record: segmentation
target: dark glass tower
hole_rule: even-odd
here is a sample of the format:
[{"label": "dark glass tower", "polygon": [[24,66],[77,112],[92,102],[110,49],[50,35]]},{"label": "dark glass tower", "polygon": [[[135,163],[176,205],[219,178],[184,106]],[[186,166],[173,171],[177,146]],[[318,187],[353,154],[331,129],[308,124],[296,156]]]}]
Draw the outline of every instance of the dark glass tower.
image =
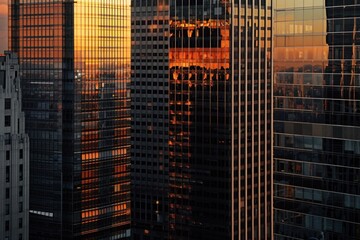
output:
[{"label": "dark glass tower", "polygon": [[282,1],[276,0],[274,6],[275,12],[274,83],[275,102],[274,106],[275,140],[274,148],[275,170],[274,210],[275,214],[275,239],[312,239],[327,240],[344,239],[351,240],[360,239],[360,164],[359,160],[360,152],[360,99],[360,70],[359,66],[360,40],[360,1]]},{"label": "dark glass tower", "polygon": [[30,239],[115,239],[128,238],[130,234],[130,108],[128,87],[130,76],[130,2],[113,0],[101,1],[82,0],[74,1],[34,1],[13,0],[9,2],[10,49],[19,54],[21,82],[23,93],[23,109],[26,115],[26,130],[30,138]]},{"label": "dark glass tower", "polygon": [[272,100],[271,1],[243,1],[197,0],[155,1],[133,0],[132,5],[132,115],[133,119],[132,146],[133,232],[136,239],[272,239],[272,176]]}]

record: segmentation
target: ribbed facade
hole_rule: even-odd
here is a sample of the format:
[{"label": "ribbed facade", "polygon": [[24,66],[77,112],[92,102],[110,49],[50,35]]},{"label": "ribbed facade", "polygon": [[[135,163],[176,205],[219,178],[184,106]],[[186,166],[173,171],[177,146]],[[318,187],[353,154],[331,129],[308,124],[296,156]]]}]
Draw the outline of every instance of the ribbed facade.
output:
[{"label": "ribbed facade", "polygon": [[21,101],[22,97],[20,84],[18,59],[16,54],[6,51],[4,55],[0,55],[0,190],[0,239],[9,240],[15,239],[22,240],[28,240],[29,228],[29,138],[25,131],[25,115],[22,111],[22,105]]},{"label": "ribbed facade", "polygon": [[132,42],[131,67],[131,114],[132,118],[131,131],[131,147],[132,211],[132,233],[135,240],[143,236],[144,239],[166,239],[168,235],[168,202],[169,188],[168,184],[169,174],[169,148],[168,144],[169,136],[169,24],[169,6],[163,2],[151,1],[132,1],[132,32],[131,36]]},{"label": "ribbed facade", "polygon": [[[272,239],[272,176],[272,85],[271,76],[272,70],[271,1],[192,1],[188,0],[168,1],[134,1],[132,3],[132,114],[133,120],[132,153],[135,157],[132,165],[133,213],[133,225],[134,239],[158,239],[160,232],[162,239]],[[160,141],[164,155],[157,156],[158,151],[151,146]],[[149,179],[156,185],[162,192],[155,190],[149,183]],[[161,106],[161,120],[157,118],[159,107]],[[167,233],[157,227],[161,224]],[[157,128],[161,124],[165,130]]]},{"label": "ribbed facade", "polygon": [[130,234],[130,93],[129,89],[130,69],[130,2],[113,0],[101,1],[80,0],[76,1],[34,1],[14,0],[9,2],[10,6],[9,16],[10,48],[19,55],[21,83],[23,91],[23,108],[26,115],[26,130],[29,135],[31,144],[30,161],[30,239],[114,239],[129,238]]},{"label": "ribbed facade", "polygon": [[275,172],[274,177],[275,184],[274,197],[275,227],[275,239],[312,239],[327,240],[344,239],[351,240],[360,239],[360,166],[359,162],[360,150],[360,127],[359,96],[360,70],[359,66],[360,34],[360,1],[282,1],[276,0],[274,4],[274,109],[275,142],[274,147]]}]

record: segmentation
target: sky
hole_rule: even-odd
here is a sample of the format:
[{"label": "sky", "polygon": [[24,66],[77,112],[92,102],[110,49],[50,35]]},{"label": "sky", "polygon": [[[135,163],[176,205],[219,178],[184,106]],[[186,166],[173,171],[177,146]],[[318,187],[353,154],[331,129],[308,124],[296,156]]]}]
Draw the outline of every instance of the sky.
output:
[{"label": "sky", "polygon": [[0,0],[0,53],[3,53],[5,49],[6,51],[8,47],[7,41],[8,36],[8,30],[7,15],[8,9],[7,0]]}]

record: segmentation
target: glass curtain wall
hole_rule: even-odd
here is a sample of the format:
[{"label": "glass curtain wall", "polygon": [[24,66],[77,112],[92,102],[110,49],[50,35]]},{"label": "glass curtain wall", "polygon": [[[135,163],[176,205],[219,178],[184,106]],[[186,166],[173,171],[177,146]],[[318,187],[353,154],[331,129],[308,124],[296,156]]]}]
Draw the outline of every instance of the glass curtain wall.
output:
[{"label": "glass curtain wall", "polygon": [[268,239],[271,234],[271,79],[271,1],[185,1],[173,1],[170,5],[170,38],[169,69],[170,73],[169,130],[169,234],[171,239]]},{"label": "glass curtain wall", "polygon": [[10,4],[10,40],[10,48],[19,54],[23,94],[23,107],[26,114],[26,129],[30,138],[30,236],[35,239],[114,239],[130,237],[130,94],[129,90],[130,70],[130,1],[108,1],[80,0],[75,2],[65,1],[50,1],[12,0]]},{"label": "glass curtain wall", "polygon": [[164,1],[133,0],[132,5],[132,111],[133,121],[132,146],[133,162],[132,166],[133,208],[133,226],[135,239],[248,239],[271,239],[272,225],[271,207],[272,199],[272,151],[271,147],[272,135],[271,28],[271,1],[184,0]]},{"label": "glass curtain wall", "polygon": [[360,115],[359,111],[360,77],[359,59],[360,1],[318,1],[304,0],[300,1],[278,0],[274,4],[274,93],[275,97],[274,108],[275,140],[274,150],[275,162],[275,185],[274,198],[275,226],[275,239],[360,239],[360,191],[358,185],[360,173],[359,162],[359,125]]}]

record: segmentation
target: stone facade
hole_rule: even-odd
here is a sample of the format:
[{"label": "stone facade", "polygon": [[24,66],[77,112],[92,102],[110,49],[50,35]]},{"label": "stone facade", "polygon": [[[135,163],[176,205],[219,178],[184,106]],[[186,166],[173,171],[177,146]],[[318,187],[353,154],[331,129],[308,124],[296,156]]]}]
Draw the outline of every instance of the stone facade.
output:
[{"label": "stone facade", "polygon": [[29,139],[27,134],[25,134],[25,118],[24,114],[21,110],[21,96],[18,59],[16,54],[9,52],[5,52],[4,56],[0,56],[0,190],[0,239],[10,240],[17,239],[28,240],[28,214],[29,210],[28,206],[29,198]]}]

